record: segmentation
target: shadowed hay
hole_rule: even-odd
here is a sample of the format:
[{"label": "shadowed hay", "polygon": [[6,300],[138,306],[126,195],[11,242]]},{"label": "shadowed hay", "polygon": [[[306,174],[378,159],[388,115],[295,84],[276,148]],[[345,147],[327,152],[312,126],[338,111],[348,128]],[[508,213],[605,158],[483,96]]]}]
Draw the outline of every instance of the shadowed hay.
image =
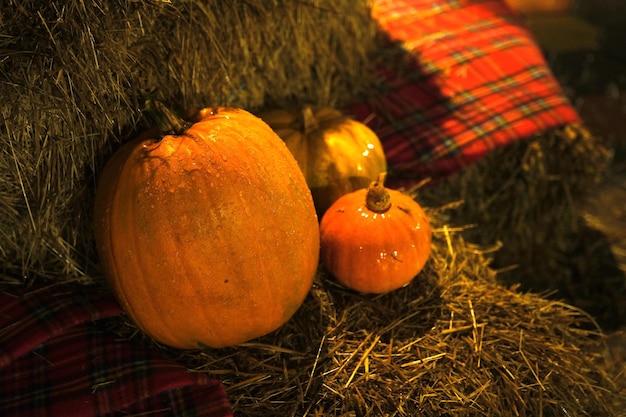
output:
[{"label": "shadowed hay", "polygon": [[453,225],[471,224],[476,226],[467,230],[464,235],[467,240],[484,245],[500,242],[502,247],[494,256],[494,268],[504,270],[499,279],[508,284],[521,283],[523,289],[538,292],[556,292],[554,296],[589,311],[607,329],[617,329],[626,322],[626,311],[623,300],[626,296],[626,280],[604,234],[588,226],[581,215],[584,205],[591,201],[601,201],[596,194],[610,161],[610,150],[603,140],[591,134],[584,126],[570,125],[562,129],[555,129],[490,153],[482,160],[445,182],[424,189],[422,195],[425,200],[437,205],[460,197],[464,202],[452,216]]},{"label": "shadowed hay", "polygon": [[[429,199],[440,200],[449,188],[457,190],[464,203],[455,214],[454,220],[466,224],[476,224],[469,234],[470,240],[486,244],[499,241],[504,245],[495,258],[500,267],[524,262],[518,266],[519,276],[528,275],[527,282],[535,276],[541,280],[546,274],[536,274],[538,268],[559,269],[562,265],[554,265],[557,251],[564,254],[573,252],[576,239],[568,239],[580,229],[581,221],[580,210],[583,196],[588,196],[599,183],[609,161],[609,150],[602,140],[591,135],[583,126],[570,125],[564,128],[548,131],[524,141],[520,141],[493,152],[480,161],[444,183],[426,190]],[[551,264],[535,262],[539,257]],[[553,252],[546,257],[546,251]]]}]

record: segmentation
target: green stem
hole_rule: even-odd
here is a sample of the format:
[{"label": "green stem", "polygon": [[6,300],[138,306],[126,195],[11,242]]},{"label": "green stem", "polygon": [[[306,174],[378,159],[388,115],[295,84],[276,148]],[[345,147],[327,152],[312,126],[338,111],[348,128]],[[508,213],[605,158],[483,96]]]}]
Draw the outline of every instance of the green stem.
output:
[{"label": "green stem", "polygon": [[366,196],[366,207],[371,211],[379,213],[382,213],[388,210],[391,206],[390,195],[384,186],[384,181],[386,177],[386,173],[381,173],[377,178],[377,179],[371,182],[368,188]]}]

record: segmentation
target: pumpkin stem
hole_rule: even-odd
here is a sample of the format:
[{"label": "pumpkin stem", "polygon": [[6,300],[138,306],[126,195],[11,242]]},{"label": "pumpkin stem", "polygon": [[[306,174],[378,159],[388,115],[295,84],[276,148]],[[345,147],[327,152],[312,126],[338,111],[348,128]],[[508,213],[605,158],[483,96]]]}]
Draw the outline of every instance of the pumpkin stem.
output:
[{"label": "pumpkin stem", "polygon": [[366,196],[366,206],[369,210],[380,213],[387,211],[391,207],[390,195],[384,186],[384,181],[386,177],[386,173],[381,173],[377,178],[377,179],[371,182],[368,188]]},{"label": "pumpkin stem", "polygon": [[312,131],[318,129],[318,122],[314,114],[311,106],[305,105],[302,109],[302,122],[305,136],[309,134]]},{"label": "pumpkin stem", "polygon": [[156,126],[163,135],[181,135],[189,128],[190,124],[186,122],[178,116],[164,104],[158,100],[147,99],[142,110],[144,116],[152,126]]}]

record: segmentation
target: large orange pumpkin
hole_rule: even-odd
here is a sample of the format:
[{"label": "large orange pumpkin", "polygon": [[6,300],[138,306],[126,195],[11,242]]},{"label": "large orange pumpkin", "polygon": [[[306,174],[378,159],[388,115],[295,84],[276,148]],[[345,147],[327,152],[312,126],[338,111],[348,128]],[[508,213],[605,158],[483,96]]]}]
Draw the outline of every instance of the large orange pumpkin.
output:
[{"label": "large orange pumpkin", "polygon": [[368,126],[343,114],[334,108],[320,106],[314,107],[306,105],[297,110],[280,109],[268,110],[260,115],[277,133],[284,141],[298,162],[310,187],[319,217],[323,214],[332,203],[342,195],[365,187],[380,174],[387,170],[387,163],[383,148],[379,138]]},{"label": "large orange pumpkin", "polygon": [[[102,172],[95,203],[95,238],[103,270],[124,309],[137,325],[157,341],[176,348],[222,347],[236,345],[272,332],[290,319],[302,303],[311,288],[318,262],[319,250],[319,226],[310,191],[296,161],[280,138],[262,120],[243,110],[230,108],[201,109],[195,123],[184,126],[170,123],[177,134],[160,137],[141,137],[124,145],[115,153]],[[173,121],[171,114],[165,111],[163,121]]]},{"label": "large orange pumpkin", "polygon": [[420,205],[410,196],[400,191],[384,188],[384,173],[368,187],[342,196],[327,210],[320,222],[321,246],[321,257],[328,271],[341,283],[348,288],[365,293],[384,293],[406,286],[421,271],[430,256],[432,233],[428,217]]}]

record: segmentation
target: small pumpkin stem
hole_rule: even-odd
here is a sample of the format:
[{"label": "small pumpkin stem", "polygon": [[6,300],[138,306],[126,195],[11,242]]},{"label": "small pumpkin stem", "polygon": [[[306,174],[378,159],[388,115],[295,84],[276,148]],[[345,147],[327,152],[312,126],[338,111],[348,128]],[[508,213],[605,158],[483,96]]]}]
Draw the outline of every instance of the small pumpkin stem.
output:
[{"label": "small pumpkin stem", "polygon": [[156,100],[147,99],[142,110],[144,116],[152,126],[156,127],[164,135],[181,135],[189,128],[190,124],[184,121],[165,105],[161,102]]},{"label": "small pumpkin stem", "polygon": [[368,188],[366,196],[366,206],[369,210],[380,213],[387,211],[391,207],[390,195],[384,186],[384,181],[386,177],[386,173],[381,173],[377,178],[377,179],[371,182]]},{"label": "small pumpkin stem", "polygon": [[302,108],[302,115],[301,113],[303,127],[305,136],[312,131],[318,128],[318,122],[314,114],[312,106],[306,105]]}]

